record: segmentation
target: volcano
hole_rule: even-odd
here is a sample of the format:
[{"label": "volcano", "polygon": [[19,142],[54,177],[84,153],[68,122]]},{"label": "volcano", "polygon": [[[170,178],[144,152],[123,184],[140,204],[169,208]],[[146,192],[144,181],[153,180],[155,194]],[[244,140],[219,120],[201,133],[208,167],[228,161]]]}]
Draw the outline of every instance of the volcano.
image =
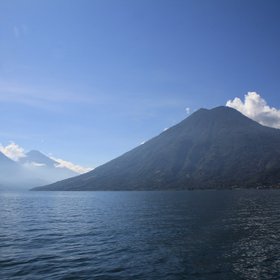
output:
[{"label": "volcano", "polygon": [[202,189],[252,188],[267,187],[278,187],[280,180],[280,130],[263,126],[231,108],[222,106],[211,109],[200,109],[181,122],[141,145],[113,160],[85,174],[41,187],[35,188],[33,190],[51,190],[55,191],[62,190],[88,191],[103,190],[169,190]]}]

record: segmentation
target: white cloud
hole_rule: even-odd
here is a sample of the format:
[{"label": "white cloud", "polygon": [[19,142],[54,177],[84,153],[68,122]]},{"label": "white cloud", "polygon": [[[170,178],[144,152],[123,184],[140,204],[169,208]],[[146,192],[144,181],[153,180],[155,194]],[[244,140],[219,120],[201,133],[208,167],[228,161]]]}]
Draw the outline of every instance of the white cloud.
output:
[{"label": "white cloud", "polygon": [[50,158],[59,163],[55,166],[58,168],[67,168],[75,172],[80,174],[88,172],[91,170],[92,170],[92,168],[84,167],[80,166],[68,161],[65,161],[65,160],[53,157],[50,157]]},{"label": "white cloud", "polygon": [[24,167],[29,169],[33,171],[36,170],[40,169],[46,166],[47,165],[43,163],[33,162],[24,162],[23,165]]},{"label": "white cloud", "polygon": [[232,100],[227,101],[226,106],[233,108],[239,111],[243,114],[265,126],[276,128],[280,128],[280,110],[273,107],[270,107],[267,103],[258,93],[254,92],[248,92],[244,97],[244,101],[237,97]]},{"label": "white cloud", "polygon": [[189,107],[186,107],[185,110],[187,114],[190,114],[191,110]]},{"label": "white cloud", "polygon": [[47,165],[43,163],[34,162],[31,162],[30,164],[35,167],[42,167]]},{"label": "white cloud", "polygon": [[21,158],[26,157],[25,152],[23,148],[13,142],[12,141],[9,145],[5,146],[4,147],[1,143],[0,146],[0,152],[1,152],[13,160],[17,161]]}]

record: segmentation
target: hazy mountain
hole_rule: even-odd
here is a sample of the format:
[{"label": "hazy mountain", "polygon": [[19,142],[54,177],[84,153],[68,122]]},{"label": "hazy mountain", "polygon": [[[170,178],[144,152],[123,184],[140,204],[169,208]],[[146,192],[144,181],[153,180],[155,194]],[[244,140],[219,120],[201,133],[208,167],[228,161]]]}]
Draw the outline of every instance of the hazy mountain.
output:
[{"label": "hazy mountain", "polygon": [[10,159],[2,153],[0,151],[0,188],[4,188],[9,182],[9,185],[15,185],[16,183],[15,175],[17,177],[20,173],[21,172],[21,168],[17,163]]},{"label": "hazy mountain", "polygon": [[46,184],[61,180],[78,175],[78,174],[64,167],[60,167],[59,163],[40,152],[35,150],[26,153],[26,156],[20,159],[19,162],[25,169],[35,177],[47,182]]},{"label": "hazy mountain", "polygon": [[16,162],[8,158],[4,154],[0,153],[0,188],[10,189],[19,188],[24,189],[29,188],[40,185],[44,185],[67,178],[77,175],[78,174],[64,167],[60,167],[59,163],[55,161],[38,151],[34,150],[26,153],[26,156],[21,158]]},{"label": "hazy mountain", "polygon": [[60,167],[59,163],[40,152],[35,150],[33,150],[27,153],[26,152],[26,157],[21,158],[19,161],[20,165],[21,164],[27,169],[33,173],[33,174],[42,179],[49,182],[52,182],[60,180],[78,175],[78,173],[76,173],[69,169],[64,167]]},{"label": "hazy mountain", "polygon": [[4,170],[6,168],[17,168],[18,165],[12,160],[6,156],[2,153],[0,151],[0,166],[1,170]]},{"label": "hazy mountain", "polygon": [[27,152],[25,157],[20,158],[19,162],[22,164],[30,164],[34,163],[35,166],[37,162],[37,166],[42,165],[40,166],[51,167],[55,167],[58,163],[50,158],[39,151],[35,150],[30,150],[32,151]]},{"label": "hazy mountain", "polygon": [[280,130],[271,128],[265,127],[246,117],[234,109],[226,107],[218,107],[210,110],[200,109],[181,122],[142,145],[111,161],[85,174],[36,189],[41,190],[159,190],[205,188],[218,188],[274,186],[280,183]]}]

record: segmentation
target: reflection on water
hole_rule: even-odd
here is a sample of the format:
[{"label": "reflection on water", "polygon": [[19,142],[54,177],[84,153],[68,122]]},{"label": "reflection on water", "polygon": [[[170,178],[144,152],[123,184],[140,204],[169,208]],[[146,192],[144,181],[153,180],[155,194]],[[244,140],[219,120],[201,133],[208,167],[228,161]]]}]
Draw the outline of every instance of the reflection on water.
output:
[{"label": "reflection on water", "polygon": [[280,279],[280,191],[272,190],[267,191],[257,190],[240,190],[236,191],[148,192],[46,192],[0,193],[0,279],[214,279]]}]

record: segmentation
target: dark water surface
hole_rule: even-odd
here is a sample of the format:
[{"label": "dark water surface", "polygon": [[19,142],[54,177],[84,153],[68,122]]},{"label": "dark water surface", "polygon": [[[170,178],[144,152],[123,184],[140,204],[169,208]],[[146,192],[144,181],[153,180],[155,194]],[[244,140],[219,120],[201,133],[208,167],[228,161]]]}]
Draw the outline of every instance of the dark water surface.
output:
[{"label": "dark water surface", "polygon": [[258,279],[280,279],[280,191],[272,190],[240,190],[234,191],[146,192],[48,192],[0,193],[0,279],[139,279]]}]

